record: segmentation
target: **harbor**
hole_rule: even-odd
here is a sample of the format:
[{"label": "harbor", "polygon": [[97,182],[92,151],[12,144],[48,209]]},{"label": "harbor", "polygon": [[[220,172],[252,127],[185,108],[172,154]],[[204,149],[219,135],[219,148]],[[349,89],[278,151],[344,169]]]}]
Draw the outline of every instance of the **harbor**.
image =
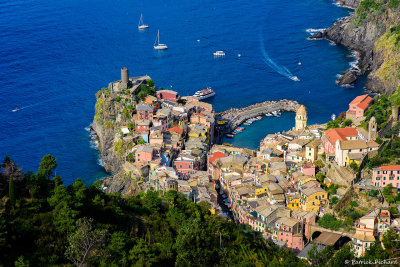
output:
[{"label": "harbor", "polygon": [[219,125],[221,135],[222,134],[227,134],[231,135],[238,129],[239,132],[244,130],[244,127],[239,127],[242,123],[250,124],[256,120],[262,119],[259,116],[274,116],[279,116],[278,114],[281,112],[295,112],[299,105],[297,101],[288,100],[284,99],[279,101],[266,101],[261,103],[257,103],[250,106],[238,109],[234,108],[216,114],[217,125]]}]

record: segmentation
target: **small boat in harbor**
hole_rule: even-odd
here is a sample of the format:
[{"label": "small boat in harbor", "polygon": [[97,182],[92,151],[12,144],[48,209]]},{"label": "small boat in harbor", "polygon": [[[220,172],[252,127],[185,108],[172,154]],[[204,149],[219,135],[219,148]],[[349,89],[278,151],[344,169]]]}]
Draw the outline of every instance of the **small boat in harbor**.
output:
[{"label": "small boat in harbor", "polygon": [[138,29],[141,30],[148,29],[149,27],[149,26],[143,23],[143,15],[141,14],[138,26]]},{"label": "small boat in harbor", "polygon": [[156,40],[153,47],[156,50],[164,50],[168,49],[167,45],[165,44],[161,44],[159,41],[159,29],[158,32]]},{"label": "small boat in harbor", "polygon": [[265,114],[266,117],[270,117],[274,116],[270,113]]},{"label": "small boat in harbor", "polygon": [[225,52],[223,51],[217,51],[213,53],[214,56],[219,57],[225,56]]},{"label": "small boat in harbor", "polygon": [[260,120],[262,119],[262,116],[257,116],[257,119]]},{"label": "small boat in harbor", "polygon": [[234,138],[234,135],[232,134],[226,134],[226,137],[229,138]]}]

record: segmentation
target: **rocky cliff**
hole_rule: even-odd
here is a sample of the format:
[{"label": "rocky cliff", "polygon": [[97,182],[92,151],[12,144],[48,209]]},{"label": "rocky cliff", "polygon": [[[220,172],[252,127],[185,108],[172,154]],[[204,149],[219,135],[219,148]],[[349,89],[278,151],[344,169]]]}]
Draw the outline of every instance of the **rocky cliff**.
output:
[{"label": "rocky cliff", "polygon": [[[104,166],[105,170],[113,174],[113,176],[103,180],[103,184],[106,192],[113,193],[118,192],[129,195],[141,190],[139,181],[143,170],[138,170],[132,167],[128,160],[131,149],[141,141],[141,135],[134,135],[135,119],[135,106],[143,97],[149,93],[154,92],[154,86],[148,86],[149,80],[129,89],[121,90],[113,90],[110,88],[104,88],[96,94],[95,114],[91,129],[96,135],[98,146]],[[122,127],[130,129],[131,133],[125,136],[121,130]]]},{"label": "rocky cliff", "polygon": [[[346,18],[338,20],[335,24],[328,29],[313,35],[312,38],[325,38],[350,49],[358,52],[359,61],[358,66],[345,71],[337,81],[341,84],[350,84],[355,82],[360,75],[367,75],[366,89],[373,92],[391,94],[395,92],[399,87],[400,83],[400,78],[398,69],[400,60],[399,53],[398,33],[394,30],[400,23],[400,10],[398,6],[398,0],[394,0],[377,2],[373,0],[362,0],[354,13],[350,16]],[[358,1],[351,1],[350,3],[356,4]]]}]

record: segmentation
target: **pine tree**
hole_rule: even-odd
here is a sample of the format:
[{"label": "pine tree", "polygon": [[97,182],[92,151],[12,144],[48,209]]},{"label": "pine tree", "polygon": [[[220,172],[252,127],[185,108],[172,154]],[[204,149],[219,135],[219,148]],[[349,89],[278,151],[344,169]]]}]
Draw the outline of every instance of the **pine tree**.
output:
[{"label": "pine tree", "polygon": [[14,187],[13,176],[13,175],[10,175],[9,182],[9,195],[11,206],[14,207],[15,205]]}]

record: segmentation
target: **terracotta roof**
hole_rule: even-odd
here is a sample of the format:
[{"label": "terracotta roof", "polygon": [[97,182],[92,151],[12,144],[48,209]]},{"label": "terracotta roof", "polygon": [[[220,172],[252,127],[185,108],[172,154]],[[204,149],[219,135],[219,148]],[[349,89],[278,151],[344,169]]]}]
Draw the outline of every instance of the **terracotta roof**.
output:
[{"label": "terracotta roof", "polygon": [[180,128],[176,126],[174,127],[173,127],[169,129],[165,130],[168,132],[175,132],[179,134],[183,134],[183,129]]},{"label": "terracotta roof", "polygon": [[379,170],[400,170],[400,165],[392,165],[388,166],[383,166],[379,167]]},{"label": "terracotta roof", "polygon": [[349,104],[351,105],[355,105],[360,108],[364,110],[367,108],[373,99],[366,94],[357,97]]},{"label": "terracotta roof", "polygon": [[228,156],[223,153],[219,151],[215,152],[212,154],[213,155],[209,157],[209,162],[213,162],[218,159],[221,158],[226,157]]},{"label": "terracotta roof", "polygon": [[365,140],[350,140],[348,141],[341,141],[340,144],[340,148],[343,149],[362,149],[374,147],[379,147],[379,144],[374,141],[370,141],[366,142]]},{"label": "terracotta roof", "polygon": [[342,141],[346,141],[347,139],[347,137],[354,136],[358,136],[358,132],[356,128],[333,128],[335,129],[330,129],[324,132],[324,134],[329,141],[334,145],[338,139]]},{"label": "terracotta roof", "polygon": [[316,243],[327,245],[334,245],[341,237],[341,235],[339,234],[327,232],[323,232],[313,241]]}]

